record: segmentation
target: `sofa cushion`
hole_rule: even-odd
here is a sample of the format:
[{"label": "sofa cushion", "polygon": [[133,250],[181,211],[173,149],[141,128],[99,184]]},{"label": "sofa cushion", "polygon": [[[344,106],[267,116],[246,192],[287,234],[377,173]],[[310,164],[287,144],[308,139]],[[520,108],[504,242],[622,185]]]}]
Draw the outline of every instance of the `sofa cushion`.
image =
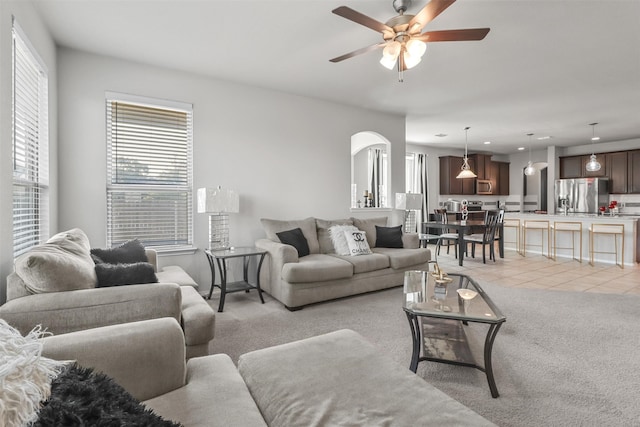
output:
[{"label": "sofa cushion", "polygon": [[383,254],[370,253],[372,254],[357,256],[343,256],[335,254],[330,255],[346,261],[353,265],[354,274],[364,273],[372,271],[384,269],[390,267],[389,257]]},{"label": "sofa cushion", "polygon": [[316,228],[316,222],[314,218],[310,217],[305,219],[285,221],[262,218],[261,221],[262,225],[268,239],[277,242],[281,242],[276,233],[289,230],[296,228],[300,228],[307,241],[309,248],[311,254],[319,254],[319,246]]},{"label": "sofa cushion", "polygon": [[297,250],[299,258],[310,254],[308,243],[305,237],[300,228],[296,228],[294,229],[280,232],[276,233],[281,242],[281,243],[291,245]]},{"label": "sofa cushion", "polygon": [[376,248],[371,249],[376,253],[383,254],[389,257],[390,266],[394,269],[402,269],[428,262],[430,258],[430,251],[424,248],[414,249]]},{"label": "sofa cushion", "polygon": [[316,219],[316,223],[317,233],[319,244],[319,249],[320,253],[324,254],[331,253],[336,253],[331,237],[330,232],[330,228],[335,225],[353,225],[353,220],[346,218],[348,219],[326,220],[320,219]]},{"label": "sofa cushion", "polygon": [[366,232],[367,236],[367,240],[371,248],[375,247],[377,235],[376,231],[375,226],[387,226],[387,217],[381,217],[377,218],[361,219],[356,218],[352,218],[354,225],[359,229]]},{"label": "sofa cushion", "polygon": [[46,243],[34,247],[24,254],[15,259],[15,272],[23,281],[26,288],[32,293],[42,293],[94,288],[97,283],[97,279],[94,262],[90,255],[90,247],[88,238],[82,230],[77,228],[53,235]]},{"label": "sofa cushion", "polygon": [[350,255],[350,251],[344,231],[359,231],[356,226],[350,225],[334,225],[330,227],[329,232],[332,244],[334,248],[334,253],[341,255]]},{"label": "sofa cushion", "polygon": [[403,248],[402,231],[402,224],[394,227],[382,227],[376,225],[376,240],[375,247],[398,248]]},{"label": "sofa cushion", "polygon": [[98,257],[101,262],[113,264],[122,263],[127,263],[148,262],[148,260],[145,249],[141,242],[137,239],[128,241],[117,247],[104,249],[100,248],[94,248],[90,250],[91,255]]},{"label": "sofa cushion", "polygon": [[344,235],[346,239],[349,250],[349,254],[352,256],[357,256],[362,255],[371,254],[371,250],[367,241],[365,232],[360,230],[355,231],[344,231]]},{"label": "sofa cushion", "polygon": [[98,280],[97,287],[117,286],[134,284],[157,283],[158,281],[152,264],[145,262],[136,262],[138,263],[118,264],[100,263],[96,264],[95,268]]},{"label": "sofa cushion", "polygon": [[198,285],[189,274],[184,271],[180,266],[174,265],[169,265],[171,266],[166,266],[156,273],[157,278],[159,283],[173,283],[177,284],[181,286],[191,286],[197,289]]},{"label": "sofa cushion", "polygon": [[353,265],[348,262],[329,255],[317,254],[312,254],[299,259],[298,263],[284,263],[282,270],[282,278],[289,283],[301,283],[318,282],[346,278],[353,276]]}]

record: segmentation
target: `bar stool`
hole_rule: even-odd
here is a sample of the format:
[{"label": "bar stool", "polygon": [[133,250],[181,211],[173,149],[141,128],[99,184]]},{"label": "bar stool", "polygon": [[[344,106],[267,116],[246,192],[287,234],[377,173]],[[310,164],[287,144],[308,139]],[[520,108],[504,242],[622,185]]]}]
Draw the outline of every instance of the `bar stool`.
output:
[{"label": "bar stool", "polygon": [[[615,254],[615,263],[623,269],[624,269],[624,224],[612,224],[594,223],[589,226],[589,243],[590,265],[594,267],[594,254],[598,253],[603,254]],[[596,234],[609,235],[614,237],[614,251],[595,251],[594,239]],[[618,237],[622,236],[621,249],[621,263],[618,265]]]},{"label": "bar stool", "polygon": [[527,239],[527,232],[531,230],[540,231],[541,235],[541,245],[535,245],[529,244],[529,246],[541,246],[541,253],[544,257],[544,233],[546,230],[547,236],[547,257],[550,258],[550,229],[548,220],[524,220],[522,242],[522,255],[526,257]]},{"label": "bar stool", "polygon": [[[553,230],[553,247],[554,251],[553,260],[557,260],[557,249],[572,249],[572,259],[577,261],[582,262],[582,222],[554,221],[550,228]],[[571,246],[564,247],[558,246],[557,239],[557,232],[571,232]],[[578,233],[579,237],[579,259],[575,257],[575,233]]]},{"label": "bar stool", "polygon": [[[521,231],[520,224],[520,219],[510,218],[512,219],[504,219],[503,223],[503,243],[515,243],[516,247],[516,250],[518,254],[522,255],[520,244],[520,235]],[[506,237],[506,228],[515,228],[515,241],[510,241],[504,240],[504,237]]]}]

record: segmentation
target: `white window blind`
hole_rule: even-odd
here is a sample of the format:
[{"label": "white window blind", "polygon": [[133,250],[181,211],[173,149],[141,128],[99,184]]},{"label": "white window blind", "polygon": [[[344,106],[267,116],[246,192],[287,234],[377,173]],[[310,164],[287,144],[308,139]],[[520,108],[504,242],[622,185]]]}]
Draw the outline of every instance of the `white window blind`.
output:
[{"label": "white window blind", "polygon": [[131,96],[115,97],[108,95],[106,104],[107,122],[107,222],[107,245],[116,246],[136,237],[146,246],[170,249],[192,246],[192,110],[190,106],[182,108],[171,108],[148,101],[130,102]]},{"label": "white window blind", "polygon": [[14,257],[26,252],[29,248],[45,241],[49,234],[49,188],[48,165],[48,78],[46,69],[15,21],[12,28],[13,84],[12,90],[13,174],[13,251]]}]

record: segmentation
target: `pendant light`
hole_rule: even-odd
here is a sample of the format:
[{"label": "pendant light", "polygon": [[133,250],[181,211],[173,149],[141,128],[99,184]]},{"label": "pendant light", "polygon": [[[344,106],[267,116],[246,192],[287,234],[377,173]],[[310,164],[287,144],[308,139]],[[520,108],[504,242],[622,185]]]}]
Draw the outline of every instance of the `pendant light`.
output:
[{"label": "pendant light", "polygon": [[465,155],[463,159],[463,164],[460,173],[455,178],[476,178],[477,176],[471,169],[468,163],[467,149],[468,137],[468,131],[471,127],[465,127]]},{"label": "pendant light", "polygon": [[[599,171],[601,168],[601,164],[598,162],[594,151],[592,149],[592,154],[589,161],[586,165],[586,169],[588,172],[592,172]],[[591,123],[590,126],[592,126],[592,134],[591,143],[593,148],[594,141],[596,141],[600,139],[600,138],[595,136],[595,126],[599,123]]]},{"label": "pendant light", "polygon": [[533,133],[528,133],[529,139],[529,159],[527,167],[524,170],[524,174],[527,176],[531,176],[535,175],[536,170],[532,163],[531,156],[531,138],[533,135]]}]

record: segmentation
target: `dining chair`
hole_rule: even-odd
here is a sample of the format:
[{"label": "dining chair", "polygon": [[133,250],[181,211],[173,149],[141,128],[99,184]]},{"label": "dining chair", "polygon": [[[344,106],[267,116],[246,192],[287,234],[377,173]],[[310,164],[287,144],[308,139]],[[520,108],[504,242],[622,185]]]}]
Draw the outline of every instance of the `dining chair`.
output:
[{"label": "dining chair", "polygon": [[483,233],[472,234],[464,237],[464,241],[465,247],[468,243],[472,243],[472,257],[475,258],[475,248],[477,244],[481,244],[482,246],[483,263],[486,263],[486,248],[489,247],[489,258],[495,262],[495,245],[496,231],[498,227],[500,219],[504,217],[504,210],[490,210],[486,212],[485,219],[485,227]]},{"label": "dining chair", "polygon": [[[451,233],[449,229],[443,228],[436,245],[436,256],[439,255],[443,240],[447,242],[447,255],[449,252],[452,243],[454,247],[454,252],[456,259],[458,256],[458,232]],[[434,209],[435,220],[440,223],[447,224],[450,217],[455,220],[455,213],[447,213],[446,209]]]}]

